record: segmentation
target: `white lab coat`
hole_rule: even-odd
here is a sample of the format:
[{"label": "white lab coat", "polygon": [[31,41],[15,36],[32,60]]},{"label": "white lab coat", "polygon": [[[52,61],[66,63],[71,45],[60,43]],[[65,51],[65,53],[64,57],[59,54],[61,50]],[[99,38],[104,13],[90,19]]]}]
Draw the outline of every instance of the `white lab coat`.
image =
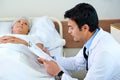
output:
[{"label": "white lab coat", "polygon": [[[91,45],[89,49],[88,66],[89,69],[84,80],[120,80],[120,61],[119,63],[120,55],[120,45],[110,34],[106,32],[101,29],[100,30],[97,34],[93,40]],[[86,63],[85,64],[85,60],[83,56],[83,49],[81,49],[77,55],[73,57],[67,58],[60,57],[62,58],[56,57],[57,62],[65,68],[65,70],[70,71],[76,71],[80,70],[84,68]],[[62,80],[77,80],[77,79],[70,77],[68,74],[64,73],[62,77]]]}]

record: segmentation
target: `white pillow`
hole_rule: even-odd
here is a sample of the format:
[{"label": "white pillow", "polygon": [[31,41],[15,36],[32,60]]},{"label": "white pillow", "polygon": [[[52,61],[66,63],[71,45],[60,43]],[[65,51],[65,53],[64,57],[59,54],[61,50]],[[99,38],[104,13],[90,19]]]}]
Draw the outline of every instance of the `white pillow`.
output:
[{"label": "white pillow", "polygon": [[11,32],[11,23],[13,22],[0,22],[0,35],[6,34],[10,34]]},{"label": "white pillow", "polygon": [[29,34],[32,35],[30,34],[34,34],[38,36],[39,36],[40,39],[43,43],[45,47],[50,48],[51,48],[51,44],[53,47],[53,44],[58,40],[62,38],[60,36],[56,29],[52,20],[46,16],[42,16],[44,17],[39,17],[32,20],[33,23],[32,24],[31,30]]}]

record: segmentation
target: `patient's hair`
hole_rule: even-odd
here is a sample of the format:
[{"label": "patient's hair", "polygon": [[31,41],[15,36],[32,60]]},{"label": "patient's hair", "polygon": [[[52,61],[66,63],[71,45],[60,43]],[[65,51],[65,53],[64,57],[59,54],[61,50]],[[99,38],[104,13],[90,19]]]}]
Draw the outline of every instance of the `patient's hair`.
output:
[{"label": "patient's hair", "polygon": [[31,24],[32,26],[30,19],[28,17],[22,16],[17,18],[16,18],[11,25],[13,27],[16,22],[21,19],[24,19],[28,21],[29,25],[29,31],[31,28]]},{"label": "patient's hair", "polygon": [[92,32],[97,29],[95,28],[98,28],[98,16],[96,11],[94,7],[91,5],[87,3],[81,3],[77,5],[71,9],[67,11],[66,11],[64,16],[65,18],[69,18],[75,21],[79,28],[80,30],[81,28],[84,24],[87,24],[90,28],[89,32],[90,30]]}]

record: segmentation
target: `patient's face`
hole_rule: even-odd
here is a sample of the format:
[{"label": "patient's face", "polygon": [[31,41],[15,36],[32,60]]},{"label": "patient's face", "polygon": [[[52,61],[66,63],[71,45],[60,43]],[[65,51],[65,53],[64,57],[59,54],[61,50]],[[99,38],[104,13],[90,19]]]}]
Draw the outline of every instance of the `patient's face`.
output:
[{"label": "patient's face", "polygon": [[28,34],[29,30],[29,24],[27,20],[25,19],[21,19],[19,20],[13,25],[12,29],[12,33],[15,34]]}]

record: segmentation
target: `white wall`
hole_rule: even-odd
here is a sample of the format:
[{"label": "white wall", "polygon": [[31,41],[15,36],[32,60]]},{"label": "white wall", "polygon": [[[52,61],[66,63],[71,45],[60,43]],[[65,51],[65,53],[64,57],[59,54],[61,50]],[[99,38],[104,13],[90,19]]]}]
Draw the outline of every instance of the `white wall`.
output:
[{"label": "white wall", "polygon": [[63,16],[65,11],[71,8],[77,4],[81,2],[87,2],[93,5],[96,9],[98,13],[100,19],[120,19],[120,9],[119,11],[120,4],[120,0],[0,0],[0,17],[8,17],[25,16],[43,16],[45,15],[52,16],[56,17],[61,20],[64,19]]}]

